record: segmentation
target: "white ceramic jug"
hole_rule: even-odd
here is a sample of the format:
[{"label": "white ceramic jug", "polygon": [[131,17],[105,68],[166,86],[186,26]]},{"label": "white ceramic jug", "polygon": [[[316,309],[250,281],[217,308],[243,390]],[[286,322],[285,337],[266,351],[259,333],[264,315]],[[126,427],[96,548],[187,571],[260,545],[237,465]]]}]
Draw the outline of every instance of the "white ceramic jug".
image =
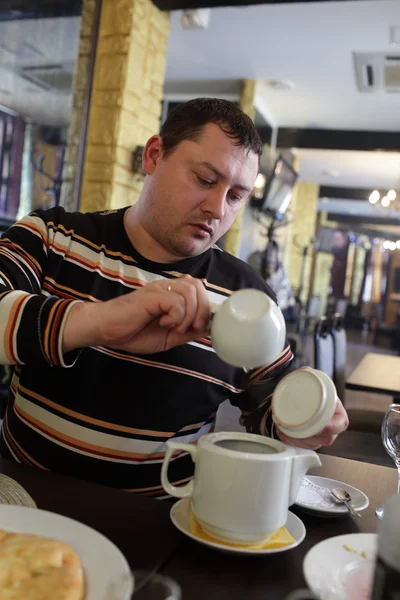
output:
[{"label": "white ceramic jug", "polygon": [[[162,468],[161,482],[167,493],[178,498],[192,497],[192,511],[204,530],[212,536],[231,542],[242,543],[253,543],[264,539],[286,523],[288,509],[296,500],[302,479],[310,467],[321,466],[320,459],[314,451],[300,449],[288,446],[279,441],[254,434],[235,432],[221,432],[203,435],[196,445],[179,443],[173,440],[167,441],[167,449]],[[185,486],[179,487],[170,484],[167,473],[169,461],[183,451],[189,452],[195,464],[194,478]]]}]

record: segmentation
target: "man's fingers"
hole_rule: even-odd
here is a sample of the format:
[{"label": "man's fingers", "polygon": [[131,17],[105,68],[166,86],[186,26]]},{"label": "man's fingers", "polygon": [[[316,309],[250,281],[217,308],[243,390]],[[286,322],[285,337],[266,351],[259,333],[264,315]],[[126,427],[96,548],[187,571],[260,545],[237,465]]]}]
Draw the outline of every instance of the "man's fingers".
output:
[{"label": "man's fingers", "polygon": [[279,430],[277,430],[278,438],[283,442],[289,445],[298,447],[308,449],[316,450],[324,446],[329,446],[334,442],[338,435],[332,436],[322,436],[318,435],[303,439],[298,439],[290,438],[284,434]]},{"label": "man's fingers", "polygon": [[207,293],[202,282],[198,279],[193,278],[189,276],[183,276],[169,283],[171,290],[181,294],[185,297],[186,305],[186,313],[185,318],[179,328],[179,332],[182,333],[191,328],[200,332],[204,331],[208,324],[210,316],[210,305]]},{"label": "man's fingers", "polygon": [[194,279],[197,290],[198,304],[197,310],[197,314],[193,324],[194,329],[204,332],[204,331],[208,326],[210,319],[211,314],[210,303],[206,290],[202,282],[199,279],[195,280]]},{"label": "man's fingers", "polygon": [[277,433],[282,442],[287,443],[287,444],[309,449],[315,450],[321,447],[332,445],[340,433],[341,433],[347,429],[349,422],[347,413],[342,404],[339,398],[337,398],[335,411],[330,421],[325,428],[315,435],[308,438],[298,439],[290,438],[281,432],[277,426],[276,429]]},{"label": "man's fingers", "polygon": [[167,292],[164,296],[161,304],[164,314],[160,317],[159,322],[160,326],[164,327],[173,326],[177,327],[182,325],[185,319],[187,313],[186,300],[184,296],[176,291],[171,288],[171,290],[167,290]]},{"label": "man's fingers", "polygon": [[206,331],[200,332],[196,331],[192,328],[188,329],[185,333],[182,334],[178,332],[176,328],[171,328],[168,332],[167,337],[167,341],[166,345],[167,349],[193,341],[208,334]]},{"label": "man's fingers", "polygon": [[184,296],[185,300],[185,315],[183,320],[181,324],[179,325],[178,330],[179,333],[183,333],[192,326],[197,314],[198,302],[196,288],[192,285],[186,282],[186,285],[177,286],[177,290]]},{"label": "man's fingers", "polygon": [[336,408],[333,417],[327,425],[318,435],[323,436],[329,437],[337,435],[341,433],[346,430],[349,424],[349,421],[347,413],[343,406],[343,405],[339,398],[337,398]]}]

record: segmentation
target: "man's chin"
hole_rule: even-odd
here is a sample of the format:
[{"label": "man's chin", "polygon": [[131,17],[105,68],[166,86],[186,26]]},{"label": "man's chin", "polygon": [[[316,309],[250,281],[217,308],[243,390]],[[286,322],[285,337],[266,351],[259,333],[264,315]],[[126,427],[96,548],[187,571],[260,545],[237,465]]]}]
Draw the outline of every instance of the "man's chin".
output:
[{"label": "man's chin", "polygon": [[178,254],[183,258],[188,258],[200,255],[210,248],[214,244],[214,240],[195,240],[190,243],[191,244],[183,245],[178,249],[176,249]]}]

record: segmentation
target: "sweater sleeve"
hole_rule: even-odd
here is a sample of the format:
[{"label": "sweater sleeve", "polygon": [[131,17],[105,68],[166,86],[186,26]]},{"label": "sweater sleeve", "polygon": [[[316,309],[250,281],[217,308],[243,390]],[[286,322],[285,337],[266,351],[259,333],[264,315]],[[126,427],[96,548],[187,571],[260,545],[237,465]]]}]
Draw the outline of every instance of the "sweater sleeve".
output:
[{"label": "sweater sleeve", "polygon": [[248,389],[230,400],[233,405],[239,407],[242,413],[240,421],[246,428],[248,432],[264,435],[272,438],[276,437],[275,432],[275,425],[272,418],[271,401],[273,392],[280,380],[295,369],[294,357],[289,344],[287,345],[280,356],[272,363],[256,370],[251,373],[249,385]]},{"label": "sweater sleeve", "polygon": [[39,364],[44,362],[53,366],[67,367],[73,365],[79,354],[79,350],[63,355],[62,348],[63,333],[69,312],[77,301],[62,299],[42,291],[42,283],[46,274],[46,270],[50,235],[45,220],[36,213],[32,213],[9,228],[0,240],[0,364]]}]

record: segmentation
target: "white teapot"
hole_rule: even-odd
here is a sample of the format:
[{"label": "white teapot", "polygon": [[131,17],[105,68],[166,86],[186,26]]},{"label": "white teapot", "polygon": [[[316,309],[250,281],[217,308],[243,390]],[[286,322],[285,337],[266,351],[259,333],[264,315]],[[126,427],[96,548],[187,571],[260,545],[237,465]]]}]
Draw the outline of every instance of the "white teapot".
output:
[{"label": "white teapot", "polygon": [[211,323],[211,340],[213,348],[219,357],[229,364],[246,370],[250,370],[273,362],[284,349],[286,333],[285,320],[279,307],[267,294],[259,290],[250,288],[240,290],[234,293],[220,306],[216,310]]},{"label": "white teapot", "polygon": [[[289,506],[295,503],[303,477],[311,467],[321,466],[320,459],[314,451],[291,447],[277,440],[254,434],[235,432],[221,432],[203,435],[198,441],[197,445],[180,443],[173,440],[167,442],[167,449],[162,468],[161,482],[167,493],[178,498],[192,497],[192,510],[204,531],[213,536],[229,542],[249,544],[264,540],[275,531],[285,525]],[[169,460],[180,451],[189,452],[195,464],[194,478],[182,488],[170,484],[167,476]]]}]

